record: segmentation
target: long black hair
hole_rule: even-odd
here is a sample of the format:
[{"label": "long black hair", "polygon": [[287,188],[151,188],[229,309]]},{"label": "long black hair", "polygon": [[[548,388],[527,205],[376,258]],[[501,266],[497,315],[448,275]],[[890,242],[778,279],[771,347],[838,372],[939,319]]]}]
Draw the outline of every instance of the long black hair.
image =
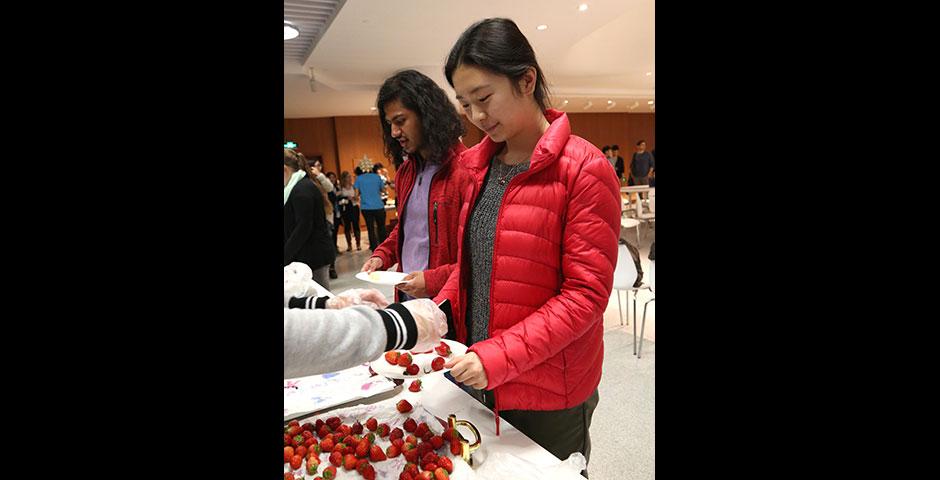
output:
[{"label": "long black hair", "polygon": [[504,18],[490,18],[476,22],[463,32],[449,53],[445,67],[445,73],[448,83],[453,87],[453,72],[461,65],[476,66],[507,77],[512,80],[514,88],[519,91],[518,82],[531,66],[536,72],[536,83],[534,91],[534,99],[544,113],[550,106],[547,83],[536,58],[535,53],[527,39],[512,20]]},{"label": "long black hair", "polygon": [[451,148],[465,131],[456,108],[451,102],[444,91],[430,78],[414,70],[404,70],[385,80],[379,91],[376,102],[379,119],[382,129],[386,155],[391,158],[397,168],[403,161],[401,144],[391,136],[391,126],[386,121],[385,105],[398,99],[404,107],[416,113],[420,120],[423,138],[419,140],[422,148],[427,154],[427,158],[421,158],[420,153],[413,155],[420,164],[426,161],[438,163],[443,160]]}]

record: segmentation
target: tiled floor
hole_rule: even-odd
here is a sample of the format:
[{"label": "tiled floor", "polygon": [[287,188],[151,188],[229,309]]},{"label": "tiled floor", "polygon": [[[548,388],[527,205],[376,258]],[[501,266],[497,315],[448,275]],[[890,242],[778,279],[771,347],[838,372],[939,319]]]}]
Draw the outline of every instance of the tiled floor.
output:
[{"label": "tiled floor", "polygon": [[[615,290],[604,314],[605,336],[605,350],[602,379],[598,388],[600,401],[593,418],[591,428],[592,451],[588,470],[592,479],[648,480],[654,478],[655,318],[655,302],[648,304],[642,358],[638,359],[633,355],[633,329],[635,318],[642,317],[644,303],[654,296],[647,290],[639,292],[637,299],[638,315],[633,314],[633,301],[626,302],[626,294],[621,293],[625,315],[629,303],[629,325],[621,325]],[[330,290],[337,293],[350,288],[376,287],[353,277],[372,253],[367,246],[367,235],[363,232],[362,240],[363,250],[346,253],[346,240],[341,234],[338,240],[342,253],[336,259],[336,269],[340,278],[331,281]],[[640,247],[644,279],[648,280],[649,262],[648,258],[650,242],[655,238],[655,231],[643,225]],[[635,229],[621,231],[621,236],[631,243],[637,242]],[[377,286],[391,300],[394,291],[391,286]],[[637,333],[641,326],[637,323]]]}]

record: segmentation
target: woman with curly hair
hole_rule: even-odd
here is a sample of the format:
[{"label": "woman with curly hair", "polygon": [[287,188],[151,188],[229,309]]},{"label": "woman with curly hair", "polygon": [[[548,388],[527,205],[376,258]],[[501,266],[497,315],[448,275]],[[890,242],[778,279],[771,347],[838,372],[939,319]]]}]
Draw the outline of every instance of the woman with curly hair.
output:
[{"label": "woman with curly hair", "polygon": [[396,174],[398,222],[387,238],[360,270],[368,272],[398,264],[398,271],[409,272],[404,282],[398,285],[397,297],[411,298],[435,296],[454,269],[457,258],[456,240],[459,209],[464,201],[463,195],[471,181],[469,174],[458,161],[460,153],[466,150],[459,137],[465,132],[458,113],[445,93],[433,80],[414,70],[404,70],[387,79],[380,89],[376,103],[387,155],[395,162],[403,160]]}]

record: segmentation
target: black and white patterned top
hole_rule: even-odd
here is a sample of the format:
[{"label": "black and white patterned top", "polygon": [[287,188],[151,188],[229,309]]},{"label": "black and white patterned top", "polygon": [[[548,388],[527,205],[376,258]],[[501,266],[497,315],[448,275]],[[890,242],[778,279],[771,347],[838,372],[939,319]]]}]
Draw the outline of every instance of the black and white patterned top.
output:
[{"label": "black and white patterned top", "polygon": [[493,259],[493,250],[498,213],[507,187],[512,178],[529,169],[530,159],[516,165],[509,166],[500,162],[494,157],[491,161],[491,166],[468,224],[467,244],[470,255],[471,275],[468,292],[469,302],[467,316],[468,345],[487,339],[490,313],[490,282]]}]

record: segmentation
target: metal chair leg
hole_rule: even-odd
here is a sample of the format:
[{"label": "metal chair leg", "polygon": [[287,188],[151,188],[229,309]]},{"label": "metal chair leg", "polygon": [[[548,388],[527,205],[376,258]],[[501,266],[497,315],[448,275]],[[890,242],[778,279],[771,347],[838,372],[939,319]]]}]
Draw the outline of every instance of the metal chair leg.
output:
[{"label": "metal chair leg", "polygon": [[641,352],[644,338],[643,337],[643,333],[645,329],[645,322],[648,304],[655,301],[655,298],[647,301],[644,305],[644,310],[641,329],[640,335],[640,339],[639,350],[637,354],[637,359],[641,358]]},{"label": "metal chair leg", "polygon": [[623,314],[620,295],[619,296],[620,290],[615,290],[615,292],[617,296],[618,302],[618,307],[620,318],[621,326],[625,325],[624,324],[623,318]]},{"label": "metal chair leg", "polygon": [[[636,329],[637,321],[636,323],[637,314],[636,299],[637,295],[637,291],[633,291],[634,320],[633,329],[633,354],[637,356],[637,334]],[[629,310],[629,305],[628,308]]]},{"label": "metal chair leg", "polygon": [[640,246],[640,237],[639,224],[637,224],[635,228],[636,228],[637,240],[637,247],[639,250]]}]

